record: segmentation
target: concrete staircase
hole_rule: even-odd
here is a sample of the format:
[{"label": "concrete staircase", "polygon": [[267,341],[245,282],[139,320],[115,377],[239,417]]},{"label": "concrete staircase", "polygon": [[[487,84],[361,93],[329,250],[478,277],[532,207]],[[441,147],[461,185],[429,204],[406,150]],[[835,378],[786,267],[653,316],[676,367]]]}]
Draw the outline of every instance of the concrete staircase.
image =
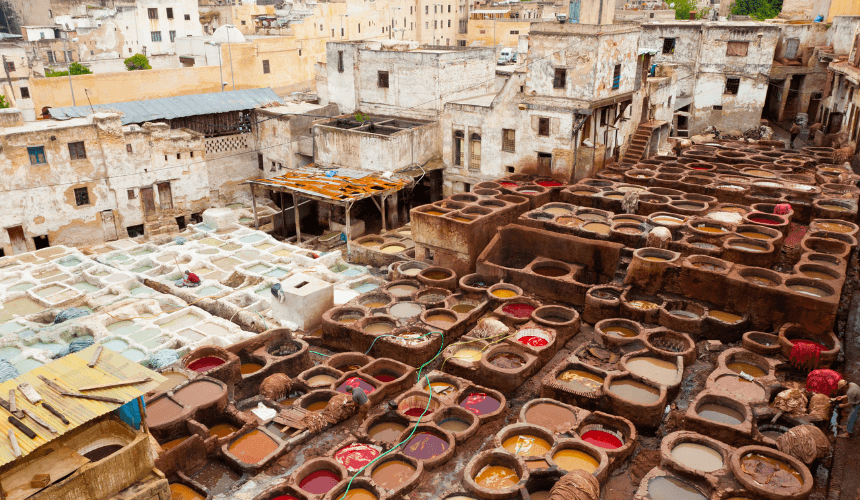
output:
[{"label": "concrete staircase", "polygon": [[646,153],[652,136],[655,129],[659,127],[659,123],[650,123],[646,122],[639,126],[621,160],[621,164],[636,164],[646,158]]},{"label": "concrete staircase", "polygon": [[165,234],[176,234],[180,232],[179,227],[174,217],[168,216],[160,217],[156,215],[146,216],[144,223],[144,234],[148,237],[152,237]]}]

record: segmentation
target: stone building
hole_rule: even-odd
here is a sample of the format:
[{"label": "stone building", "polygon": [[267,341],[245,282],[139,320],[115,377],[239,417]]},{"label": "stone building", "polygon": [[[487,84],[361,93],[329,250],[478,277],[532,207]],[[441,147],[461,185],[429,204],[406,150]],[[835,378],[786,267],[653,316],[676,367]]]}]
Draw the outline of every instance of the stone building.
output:
[{"label": "stone building", "polygon": [[[834,60],[829,66],[830,74],[829,84],[825,90],[826,96],[817,120],[824,125],[823,131],[824,135],[843,133],[840,146],[852,146],[854,155],[860,153],[860,28],[855,23],[860,20],[855,17],[838,18],[834,18],[834,28],[837,22],[842,21],[840,36],[834,36],[833,50]],[[850,24],[854,24],[854,34],[852,43],[846,43],[852,38],[846,34]]]}]

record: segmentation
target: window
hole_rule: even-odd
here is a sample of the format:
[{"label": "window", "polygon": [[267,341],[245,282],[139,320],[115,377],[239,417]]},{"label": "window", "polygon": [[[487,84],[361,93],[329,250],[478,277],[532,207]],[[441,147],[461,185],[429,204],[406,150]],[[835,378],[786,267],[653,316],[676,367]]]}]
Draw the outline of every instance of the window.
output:
[{"label": "window", "polygon": [[265,74],[269,74],[270,72],[270,65],[269,60],[263,60],[262,63],[263,73]]},{"label": "window", "polygon": [[132,144],[126,144],[126,149],[127,153],[131,154],[133,151]]},{"label": "window", "polygon": [[15,70],[15,66],[14,62],[6,62],[5,65],[5,70],[9,72],[14,72]]},{"label": "window", "polygon": [[20,90],[21,98],[26,99],[30,98],[30,93],[28,87],[20,87]]},{"label": "window", "polygon": [[173,12],[173,8],[166,8],[166,15],[167,19],[173,19],[174,17]]},{"label": "window", "polygon": [[301,57],[302,55],[302,49],[299,49],[298,52],[298,56]]},{"label": "window", "polygon": [[612,89],[615,90],[619,89],[620,85],[620,83],[621,65],[615,65],[615,66],[613,74]]},{"label": "window", "polygon": [[241,25],[246,25],[246,20],[242,20],[241,23]]},{"label": "window", "polygon": [[[64,53],[65,60],[68,64],[69,63],[73,62],[73,51],[69,50],[65,50]],[[91,55],[92,53],[94,51],[91,51]]]},{"label": "window", "polygon": [[434,3],[434,14],[437,13],[438,13],[438,5],[435,5]]},{"label": "window", "polygon": [[360,22],[357,26],[358,30],[358,33],[361,33],[361,27]]},{"label": "window", "polygon": [[511,129],[502,129],[502,150],[506,152],[515,152],[515,131]]},{"label": "window", "polygon": [[161,42],[162,40],[162,36],[160,31],[153,31],[155,32],[151,32],[151,40],[154,42]]},{"label": "window", "polygon": [[378,74],[378,87],[381,88],[389,88],[389,73],[386,71],[379,71]]},{"label": "window", "polygon": [[560,68],[556,68],[555,70],[553,82],[553,88],[558,89],[564,89],[566,86],[566,69]]},{"label": "window", "polygon": [[457,166],[463,166],[464,157],[464,133],[461,131],[456,131],[454,134],[454,153],[453,164]]},{"label": "window", "polygon": [[181,153],[177,153],[176,156],[177,159],[181,159]]},{"label": "window", "polygon": [[77,207],[78,206],[89,205],[90,203],[88,195],[88,188],[84,187],[82,188],[78,188],[74,189],[74,194]]},{"label": "window", "polygon": [[31,165],[44,164],[46,163],[46,158],[44,148],[43,146],[38,146],[34,147],[27,147],[29,157],[30,159]]},{"label": "window", "polygon": [[47,58],[49,63],[56,63],[57,61],[54,52],[49,50],[50,51],[46,51]]},{"label": "window", "polygon": [[479,170],[481,165],[481,138],[479,134],[472,133],[470,137],[470,162],[469,167],[470,169]]},{"label": "window", "polygon": [[513,166],[508,166],[506,167],[507,173],[515,173],[515,167]]},{"label": "window", "polygon": [[457,43],[458,46],[465,47],[466,45],[466,40],[458,40]]},{"label": "window", "polygon": [[153,20],[157,20],[158,18],[158,12],[157,8],[148,8],[148,15],[149,19]]},{"label": "window", "polygon": [[510,35],[518,35],[519,33],[519,31],[517,30],[512,30],[511,32],[510,30]]},{"label": "window", "polygon": [[447,27],[451,28],[449,27],[451,27],[451,22],[449,19],[447,22]]},{"label": "window", "polygon": [[714,105],[713,108],[713,110],[723,110],[723,106],[721,105]]},{"label": "window", "polygon": [[81,141],[77,142],[73,142],[68,144],[69,151],[71,160],[86,159],[86,152],[84,142]]},{"label": "window", "polygon": [[438,28],[437,27],[437,22],[438,21],[434,20],[434,29]]},{"label": "window", "polygon": [[448,13],[452,12],[451,11],[451,6],[449,3],[448,8]]},{"label": "window", "polygon": [[747,56],[748,50],[749,42],[728,42],[726,56]]},{"label": "window", "polygon": [[343,51],[338,51],[338,64],[337,62],[338,72],[344,73]]},{"label": "window", "polygon": [[665,54],[673,54],[675,49],[676,39],[674,38],[664,38],[663,42],[663,46],[662,53]]},{"label": "window", "polygon": [[414,14],[413,13],[413,6],[410,6],[410,15]]},{"label": "window", "polygon": [[486,30],[480,30],[480,34],[486,34]]},{"label": "window", "polygon": [[344,37],[345,31],[345,29],[343,28],[341,28],[341,37]]},{"label": "window", "polygon": [[37,250],[50,247],[49,239],[47,235],[42,235],[40,236],[34,236],[33,239],[34,245]]},{"label": "window", "polygon": [[176,37],[176,31],[171,30],[170,32],[169,30],[169,37],[171,42],[174,42]]},{"label": "window", "polygon": [[791,38],[787,39],[786,38],[785,58],[791,60],[796,59],[799,46],[800,38]]},{"label": "window", "polygon": [[191,20],[190,14],[185,14],[184,16],[184,20],[188,21]]},{"label": "window", "polygon": [[601,109],[599,122],[600,126],[605,126],[607,122],[608,114],[608,108],[603,108],[605,109]]},{"label": "window", "polygon": [[139,225],[129,226],[126,228],[128,236],[132,238],[145,235],[144,225]]},{"label": "window", "polygon": [[538,136],[550,136],[550,122],[549,118],[539,118],[538,123]]},{"label": "window", "polygon": [[425,14],[429,14],[429,6],[425,6]]},{"label": "window", "polygon": [[737,95],[739,90],[740,78],[734,77],[730,77],[726,79],[725,91],[724,94]]}]

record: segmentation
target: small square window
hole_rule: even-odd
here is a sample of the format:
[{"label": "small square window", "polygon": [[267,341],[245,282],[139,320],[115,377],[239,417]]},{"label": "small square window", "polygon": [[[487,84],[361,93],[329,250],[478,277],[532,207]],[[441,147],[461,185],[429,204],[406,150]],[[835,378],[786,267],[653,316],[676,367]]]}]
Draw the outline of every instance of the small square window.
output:
[{"label": "small square window", "polygon": [[46,163],[46,158],[44,148],[43,146],[38,146],[34,147],[29,147],[27,148],[30,161],[31,165],[44,164]]},{"label": "small square window", "polygon": [[82,188],[78,188],[74,189],[75,200],[77,206],[89,205],[90,203],[88,193],[88,188],[84,187]]},{"label": "small square window", "polygon": [[566,86],[566,69],[556,68],[555,70],[553,82],[553,88],[558,89],[564,89]]},{"label": "small square window", "polygon": [[70,154],[70,159],[73,160],[86,159],[86,152],[84,142],[77,142],[69,143],[68,146]]},{"label": "small square window", "polygon": [[151,32],[151,40],[154,42],[161,42],[162,40],[162,36],[160,31],[155,31]]},{"label": "small square window", "polygon": [[176,37],[176,31],[171,30],[170,32],[169,30],[169,37],[171,42],[174,42]]},{"label": "small square window", "polygon": [[188,21],[191,20],[190,14],[185,14],[184,16],[184,20]]},{"label": "small square window", "polygon": [[515,173],[515,167],[513,166],[507,166],[506,168],[508,173]]},{"label": "small square window", "polygon": [[269,60],[264,60],[262,61],[263,69],[263,73],[265,74],[269,74],[270,72],[270,65]]},{"label": "small square window", "polygon": [[675,49],[676,39],[674,38],[664,38],[663,42],[663,46],[662,53],[665,54],[673,54]]},{"label": "small square window", "polygon": [[241,23],[241,25],[246,25],[246,21],[244,20],[242,20]]},{"label": "small square window", "polygon": [[157,20],[158,18],[158,12],[157,8],[148,8],[148,15],[149,19],[153,20]]},{"label": "small square window", "polygon": [[726,79],[726,83],[725,90],[724,94],[737,95],[739,91],[740,78],[734,77],[730,77]]},{"label": "small square window", "polygon": [[721,105],[716,105],[712,107],[714,108],[712,109],[721,111],[723,110],[723,106]]},{"label": "small square window", "polygon": [[6,71],[10,72],[14,72],[15,70],[15,66],[14,62],[6,62],[5,67]]},{"label": "small square window", "polygon": [[181,159],[181,153],[177,153],[176,156],[177,159]]},{"label": "small square window", "polygon": [[25,99],[29,99],[30,97],[30,93],[28,87],[20,87],[20,90],[21,98]]},{"label": "small square window", "polygon": [[127,191],[127,195],[128,199],[136,199],[136,193],[134,189],[130,189],[128,190]]},{"label": "small square window", "polygon": [[166,8],[166,15],[167,19],[173,19],[174,17],[173,12],[173,8]]},{"label": "small square window", "polygon": [[550,136],[550,122],[549,118],[539,118],[538,127],[538,136]]},{"label": "small square window", "polygon": [[389,73],[386,71],[379,71],[378,74],[378,87],[381,88],[389,88]]},{"label": "small square window", "polygon": [[132,144],[126,144],[126,150],[129,154],[133,153],[133,149]]}]

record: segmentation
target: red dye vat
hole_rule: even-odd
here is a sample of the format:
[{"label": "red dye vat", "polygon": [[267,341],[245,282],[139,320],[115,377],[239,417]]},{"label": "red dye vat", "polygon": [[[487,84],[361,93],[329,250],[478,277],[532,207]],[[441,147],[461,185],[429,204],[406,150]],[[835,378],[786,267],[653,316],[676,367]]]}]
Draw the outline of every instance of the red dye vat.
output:
[{"label": "red dye vat", "polygon": [[189,364],[187,368],[196,372],[204,372],[216,367],[224,364],[226,360],[216,357],[212,356],[208,356],[196,360]]},{"label": "red dye vat", "polygon": [[349,470],[357,470],[367,465],[381,453],[377,449],[365,444],[355,443],[344,447],[337,451],[334,456],[335,460],[341,463]]},{"label": "red dye vat", "polygon": [[540,337],[527,335],[516,339],[522,344],[534,347],[542,347],[547,345],[548,341],[545,339]]},{"label": "red dye vat", "polygon": [[404,414],[411,417],[419,417],[426,414],[427,415],[431,414],[434,411],[428,408],[425,414],[425,408],[413,407],[414,408],[409,408],[403,411],[403,415]]},{"label": "red dye vat", "polygon": [[749,219],[751,222],[769,225],[777,225],[781,222],[774,220],[758,217],[750,217]]},{"label": "red dye vat", "polygon": [[525,303],[514,303],[503,306],[503,312],[510,315],[520,319],[524,318],[528,318],[536,308],[535,307]]},{"label": "red dye vat", "polygon": [[314,472],[305,477],[300,481],[299,486],[302,489],[314,495],[326,493],[335,487],[340,481],[340,477],[332,471],[325,469]]},{"label": "red dye vat", "polygon": [[396,380],[396,377],[392,375],[383,373],[379,373],[372,376],[379,381],[384,383],[389,382]]},{"label": "red dye vat", "polygon": [[824,351],[828,350],[827,346],[821,343],[812,340],[806,339],[794,339],[790,340],[793,345],[802,344],[808,344],[817,347],[819,350]]},{"label": "red dye vat", "polygon": [[460,404],[460,406],[477,415],[482,415],[491,413],[497,410],[501,404],[498,400],[484,393],[470,393]]},{"label": "red dye vat", "polygon": [[621,440],[611,433],[599,430],[590,430],[580,436],[582,440],[599,447],[607,449],[615,449],[620,448],[623,444]]},{"label": "red dye vat", "polygon": [[561,184],[563,183],[557,181],[551,180],[545,180],[543,181],[537,181],[536,184],[537,184],[544,187],[555,187],[563,185]]},{"label": "red dye vat", "polygon": [[506,187],[516,187],[517,185],[516,183],[508,182],[501,182],[500,185]]},{"label": "red dye vat", "polygon": [[352,393],[353,389],[357,387],[362,389],[367,395],[372,392],[376,389],[366,381],[358,377],[350,377],[337,388],[337,391],[343,393]]}]

